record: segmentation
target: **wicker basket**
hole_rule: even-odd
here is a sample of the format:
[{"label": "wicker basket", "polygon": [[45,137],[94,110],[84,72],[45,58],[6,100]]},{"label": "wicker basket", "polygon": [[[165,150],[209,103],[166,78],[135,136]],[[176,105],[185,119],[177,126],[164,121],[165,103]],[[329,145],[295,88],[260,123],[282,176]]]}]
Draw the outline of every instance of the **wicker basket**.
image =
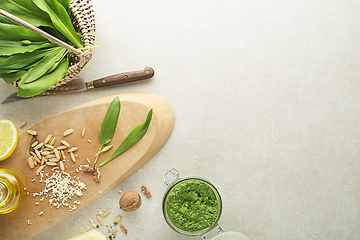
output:
[{"label": "wicker basket", "polygon": [[[90,47],[94,46],[95,40],[95,18],[93,8],[89,0],[71,0],[71,19],[74,27],[76,31],[82,33],[82,40],[85,47]],[[79,51],[79,53],[72,56],[69,60],[69,67],[68,71],[63,79],[59,80],[57,84],[48,90],[53,90],[57,87],[61,86],[67,83],[73,79],[83,68],[90,60],[92,56],[92,48],[84,51]],[[18,87],[19,81],[12,83],[15,87]],[[63,41],[57,39],[60,43]]]}]

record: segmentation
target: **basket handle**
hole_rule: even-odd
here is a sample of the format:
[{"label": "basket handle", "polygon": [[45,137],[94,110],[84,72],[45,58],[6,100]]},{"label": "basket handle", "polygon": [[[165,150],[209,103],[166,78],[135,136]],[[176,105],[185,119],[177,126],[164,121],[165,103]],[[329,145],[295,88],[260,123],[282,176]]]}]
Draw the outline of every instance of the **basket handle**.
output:
[{"label": "basket handle", "polygon": [[80,66],[82,67],[85,63],[84,54],[82,51],[75,48],[55,37],[42,30],[15,16],[7,12],[0,8],[0,14],[14,21],[31,30],[35,32],[53,42],[61,46],[70,51],[76,55],[80,58]]}]

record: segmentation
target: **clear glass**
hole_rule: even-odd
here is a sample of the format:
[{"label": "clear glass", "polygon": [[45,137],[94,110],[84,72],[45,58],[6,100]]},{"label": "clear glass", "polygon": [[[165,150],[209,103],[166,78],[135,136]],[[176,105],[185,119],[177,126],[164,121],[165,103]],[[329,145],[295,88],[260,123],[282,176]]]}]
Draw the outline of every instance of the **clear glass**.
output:
[{"label": "clear glass", "polygon": [[17,208],[23,199],[24,189],[23,183],[19,176],[14,172],[10,170],[4,169],[0,169],[0,214],[5,214],[11,212]]},{"label": "clear glass", "polygon": [[[215,186],[205,179],[198,177],[180,177],[180,174],[176,174],[175,180],[170,183],[169,181],[165,181],[168,178],[164,178],[164,181],[168,186],[168,187],[164,195],[162,205],[163,215],[167,223],[172,229],[181,234],[189,236],[200,236],[210,231],[216,227],[221,215],[222,209],[222,202],[221,197],[218,191],[215,187]],[[213,190],[218,200],[219,204],[219,210],[218,215],[216,219],[212,225],[207,228],[200,231],[194,232],[188,232],[180,229],[173,224],[169,218],[167,214],[166,208],[167,198],[172,189],[177,186],[177,185],[186,181],[190,181],[191,180],[195,180],[203,182]],[[174,174],[173,171],[172,174]]]}]

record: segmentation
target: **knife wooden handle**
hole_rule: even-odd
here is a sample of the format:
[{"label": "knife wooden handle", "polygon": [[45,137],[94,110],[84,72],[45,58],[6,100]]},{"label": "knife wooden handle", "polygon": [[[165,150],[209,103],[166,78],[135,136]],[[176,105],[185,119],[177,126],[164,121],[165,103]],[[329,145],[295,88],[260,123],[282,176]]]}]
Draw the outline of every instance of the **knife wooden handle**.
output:
[{"label": "knife wooden handle", "polygon": [[150,78],[154,76],[154,70],[150,67],[146,67],[144,70],[132,71],[113,75],[102,78],[99,79],[91,82],[87,82],[87,87],[88,89],[92,88],[96,88],[114,85],[124,83],[135,81],[142,80]]}]

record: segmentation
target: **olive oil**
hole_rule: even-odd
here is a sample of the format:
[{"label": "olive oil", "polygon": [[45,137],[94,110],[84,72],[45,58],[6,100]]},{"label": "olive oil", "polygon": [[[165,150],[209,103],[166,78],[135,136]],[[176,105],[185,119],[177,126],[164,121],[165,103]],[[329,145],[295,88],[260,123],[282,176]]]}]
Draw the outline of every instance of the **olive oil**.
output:
[{"label": "olive oil", "polygon": [[0,169],[0,214],[5,214],[10,212],[14,210],[18,207],[22,200],[23,199],[24,189],[23,183],[19,176],[14,172],[10,170],[4,169]]}]

